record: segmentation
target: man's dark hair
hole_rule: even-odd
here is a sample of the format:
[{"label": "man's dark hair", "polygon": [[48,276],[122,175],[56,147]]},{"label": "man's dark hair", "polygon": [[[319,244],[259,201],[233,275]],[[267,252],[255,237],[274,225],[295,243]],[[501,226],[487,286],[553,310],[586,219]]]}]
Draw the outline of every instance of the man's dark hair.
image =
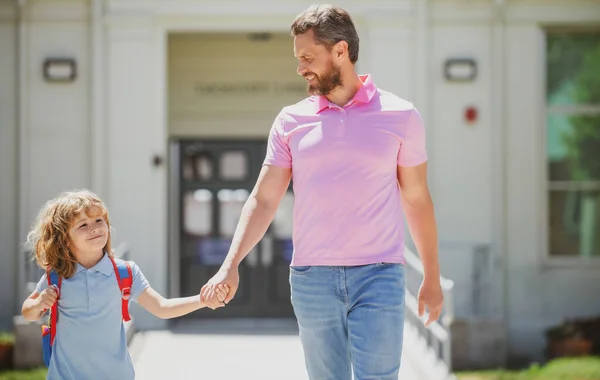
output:
[{"label": "man's dark hair", "polygon": [[348,45],[348,50],[350,61],[354,64],[358,60],[359,46],[359,38],[352,20],[348,12],[338,7],[328,4],[322,5],[314,5],[310,7],[297,16],[291,26],[291,35],[295,36],[303,34],[312,29],[314,34],[315,42],[325,46],[330,49],[340,41],[346,41]]}]

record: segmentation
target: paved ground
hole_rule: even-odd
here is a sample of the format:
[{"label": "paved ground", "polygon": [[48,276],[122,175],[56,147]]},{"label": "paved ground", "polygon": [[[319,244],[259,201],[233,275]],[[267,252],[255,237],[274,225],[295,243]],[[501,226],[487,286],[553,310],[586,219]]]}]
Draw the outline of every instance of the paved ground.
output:
[{"label": "paved ground", "polygon": [[[292,320],[207,320],[187,321],[183,320],[174,325],[168,330],[136,333],[130,347],[137,374],[136,380],[173,379],[220,379],[304,380],[308,379],[304,366],[302,349],[299,341],[296,323]],[[403,364],[400,379],[421,380],[408,360],[403,360]],[[410,342],[405,339],[404,348],[410,348]]]}]

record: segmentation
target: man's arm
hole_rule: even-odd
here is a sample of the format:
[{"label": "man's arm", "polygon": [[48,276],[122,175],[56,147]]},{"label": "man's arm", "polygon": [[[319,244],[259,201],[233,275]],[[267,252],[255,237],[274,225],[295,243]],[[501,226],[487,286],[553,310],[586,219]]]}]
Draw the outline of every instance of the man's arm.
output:
[{"label": "man's arm", "polygon": [[262,168],[254,188],[242,209],[240,218],[237,225],[228,254],[223,264],[224,267],[238,266],[243,259],[262,238],[273,219],[275,215],[280,202],[288,189],[291,177],[291,169],[265,165]]},{"label": "man's arm", "polygon": [[438,253],[438,239],[433,202],[429,190],[427,180],[427,162],[410,168],[398,166],[397,174],[401,191],[402,203],[410,232],[422,261],[424,272],[423,284],[419,293],[419,315],[423,314],[425,305],[427,305],[430,315],[427,325],[439,318],[443,304],[443,296],[440,284],[440,273]]},{"label": "man's arm", "polygon": [[402,203],[410,232],[422,261],[426,277],[439,280],[440,272],[438,258],[438,243],[437,230],[434,213],[434,208],[427,181],[427,162],[420,165],[412,167],[402,167],[398,166],[398,178],[401,190]]},{"label": "man's arm", "polygon": [[229,251],[218,273],[213,276],[201,290],[201,297],[208,307],[213,309],[219,306],[215,291],[217,285],[226,283],[229,287],[229,292],[225,301],[226,304],[233,298],[237,290],[239,280],[238,267],[241,262],[264,235],[268,227],[273,220],[280,202],[288,189],[291,178],[291,169],[268,165],[264,165],[262,168],[254,188],[242,209],[239,221],[236,228]]}]

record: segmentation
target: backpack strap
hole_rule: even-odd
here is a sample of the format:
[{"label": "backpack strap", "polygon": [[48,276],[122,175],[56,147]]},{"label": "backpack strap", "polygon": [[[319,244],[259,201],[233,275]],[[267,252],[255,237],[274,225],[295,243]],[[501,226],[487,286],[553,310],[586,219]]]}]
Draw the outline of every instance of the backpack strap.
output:
[{"label": "backpack strap", "polygon": [[60,292],[62,281],[62,277],[52,270],[48,269],[46,272],[48,285],[49,287],[53,285],[57,286],[59,292],[57,300],[54,304],[51,309],[50,317],[51,321],[51,335],[50,344],[53,345],[54,340],[56,333],[56,326],[58,318],[58,298],[60,298]]},{"label": "backpack strap", "polygon": [[129,300],[131,295],[132,277],[132,272],[131,267],[128,261],[117,259],[110,257],[113,264],[115,275],[117,279],[121,292],[122,300],[122,317],[125,322],[132,320],[129,314]]}]

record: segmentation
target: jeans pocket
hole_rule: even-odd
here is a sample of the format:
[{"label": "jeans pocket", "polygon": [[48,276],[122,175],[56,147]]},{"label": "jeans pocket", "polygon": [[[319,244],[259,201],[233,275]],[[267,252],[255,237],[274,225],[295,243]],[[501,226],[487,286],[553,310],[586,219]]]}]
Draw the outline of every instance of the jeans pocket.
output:
[{"label": "jeans pocket", "polygon": [[290,266],[290,272],[294,274],[305,274],[309,272],[313,267],[314,266]]}]

